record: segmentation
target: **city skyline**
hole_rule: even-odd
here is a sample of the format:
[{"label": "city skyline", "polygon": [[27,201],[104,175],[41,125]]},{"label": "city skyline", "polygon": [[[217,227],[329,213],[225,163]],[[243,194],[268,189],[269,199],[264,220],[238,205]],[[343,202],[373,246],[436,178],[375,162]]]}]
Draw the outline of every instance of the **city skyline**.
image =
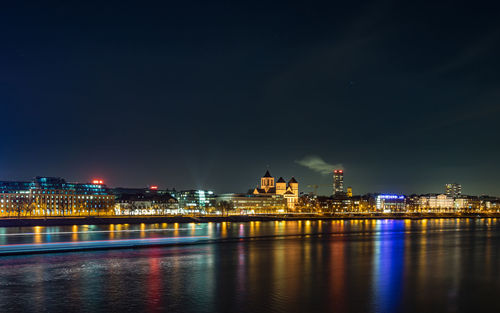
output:
[{"label": "city skyline", "polygon": [[[486,196],[490,196],[497,197],[497,194],[488,194],[484,192],[476,193],[462,193],[462,184],[459,182],[450,182],[443,184],[439,190],[425,191],[400,192],[389,190],[373,190],[365,192],[355,192],[353,187],[349,184],[344,187],[343,180],[344,170],[332,170],[330,177],[331,182],[328,184],[318,185],[314,184],[310,185],[302,184],[298,194],[302,195],[311,194],[321,196],[344,196],[350,194],[360,195],[375,194],[395,194],[414,195],[437,194],[444,194],[453,197],[457,195]],[[153,191],[160,190],[209,190],[217,194],[236,193],[255,193],[255,190],[262,186],[262,182],[251,185],[247,189],[241,190],[220,191],[215,189],[189,186],[185,187],[179,187],[174,185],[169,186],[153,183],[142,185],[115,185],[109,184],[106,180],[101,177],[93,177],[88,179],[79,181],[70,179],[66,181],[71,184],[87,184],[102,185],[111,188],[124,188],[149,189]],[[24,182],[29,183],[30,181],[37,180],[41,178],[60,179],[66,180],[60,176],[42,176],[38,175],[25,179],[12,179],[8,180],[0,178],[0,182]],[[342,189],[338,189],[336,185],[338,174],[341,174],[340,185]],[[268,166],[265,175],[271,175]],[[292,180],[299,179],[299,177],[291,176]],[[324,194],[320,190],[328,190]],[[284,178],[280,177],[281,181]]]},{"label": "city skyline", "polygon": [[0,11],[0,241],[0,313],[35,312],[243,312],[370,312],[499,312],[500,231],[500,145],[495,143],[500,132],[500,1],[383,0],[334,1],[226,1],[123,1],[17,1],[3,1]]}]

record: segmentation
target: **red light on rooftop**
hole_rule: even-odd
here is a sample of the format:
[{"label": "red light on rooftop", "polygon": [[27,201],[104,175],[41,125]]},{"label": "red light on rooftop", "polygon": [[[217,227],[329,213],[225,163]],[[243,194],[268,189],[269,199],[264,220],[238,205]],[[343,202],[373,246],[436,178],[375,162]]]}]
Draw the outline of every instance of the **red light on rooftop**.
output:
[{"label": "red light on rooftop", "polygon": [[158,189],[158,186],[154,185],[149,187],[151,188],[149,189],[156,190]]},{"label": "red light on rooftop", "polygon": [[91,181],[93,182],[91,183],[96,184],[103,184],[103,180],[95,179]]}]

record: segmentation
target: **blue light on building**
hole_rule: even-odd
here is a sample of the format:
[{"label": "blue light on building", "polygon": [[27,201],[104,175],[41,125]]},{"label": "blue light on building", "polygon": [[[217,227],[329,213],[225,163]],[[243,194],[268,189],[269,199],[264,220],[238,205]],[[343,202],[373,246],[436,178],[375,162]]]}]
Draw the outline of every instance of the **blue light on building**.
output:
[{"label": "blue light on building", "polygon": [[400,213],[405,211],[406,200],[404,195],[388,194],[383,194],[376,197],[376,208],[378,212],[389,213]]}]

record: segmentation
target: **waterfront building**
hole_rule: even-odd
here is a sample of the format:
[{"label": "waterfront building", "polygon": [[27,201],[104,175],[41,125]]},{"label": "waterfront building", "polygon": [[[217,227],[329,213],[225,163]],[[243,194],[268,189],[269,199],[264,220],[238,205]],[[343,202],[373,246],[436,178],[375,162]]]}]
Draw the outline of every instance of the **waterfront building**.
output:
[{"label": "waterfront building", "polygon": [[330,208],[332,213],[344,213],[349,211],[352,209],[352,205],[351,200],[346,194],[339,194],[332,196],[329,205],[330,203]]},{"label": "waterfront building", "polygon": [[406,196],[406,211],[410,213],[416,213],[420,211],[421,210],[420,205],[420,200],[421,196],[416,194],[410,194],[412,195]]},{"label": "waterfront building", "polygon": [[376,212],[376,206],[375,204],[376,200],[373,195],[369,194],[360,196],[355,196],[349,197],[345,194],[341,195],[327,197],[325,196],[318,196],[315,203],[318,213],[334,214],[337,213],[355,213],[366,214]]},{"label": "waterfront building", "polygon": [[484,195],[480,197],[481,205],[480,203],[481,209],[481,211],[489,213],[496,213],[500,212],[500,199],[496,197],[492,197]]},{"label": "waterfront building", "polygon": [[377,212],[386,213],[402,213],[406,212],[406,199],[404,195],[386,194],[376,195],[376,206]]},{"label": "waterfront building", "polygon": [[265,174],[261,179],[260,188],[255,188],[252,192],[253,195],[261,195],[270,196],[277,195],[282,197],[286,199],[287,209],[291,210],[295,210],[296,204],[298,203],[299,191],[299,185],[296,179],[293,177],[287,182],[281,176],[277,181],[275,185],[275,179],[271,175],[268,169]]},{"label": "waterfront building", "polygon": [[461,184],[455,183],[449,183],[445,185],[445,194],[449,197],[453,198],[457,198],[461,196],[462,192],[462,188]]},{"label": "waterfront building", "polygon": [[331,213],[331,197],[325,196],[317,196],[316,199],[316,207],[319,213]]},{"label": "waterfront building", "polygon": [[466,198],[461,197],[459,198],[454,199],[454,210],[458,212],[459,212],[467,208],[467,204],[468,202]]},{"label": "waterfront building", "polygon": [[232,207],[235,213],[242,214],[263,214],[282,213],[286,212],[287,206],[287,199],[280,195],[274,194],[270,194],[266,195],[262,194],[243,194],[229,193],[227,194],[222,194],[217,196],[217,202],[219,203],[224,201],[232,204]]},{"label": "waterfront building", "polygon": [[318,197],[316,194],[310,193],[306,193],[308,194],[303,194],[299,196],[298,203],[296,206],[301,212],[312,213],[314,213],[319,212],[319,208],[318,203],[319,205]]},{"label": "waterfront building", "polygon": [[148,188],[114,188],[112,191],[116,198],[115,199],[114,215],[160,215],[177,214],[181,213],[178,206],[178,201],[171,194],[172,191],[168,190],[160,190],[155,186],[151,186]]},{"label": "waterfront building", "polygon": [[180,191],[175,194],[177,199],[179,208],[184,212],[189,213],[195,213],[193,212],[202,213],[206,213],[210,209],[214,208],[216,204],[216,197],[213,191],[207,190],[186,190]]},{"label": "waterfront building", "polygon": [[419,203],[419,212],[453,212],[455,207],[453,198],[445,194],[438,194],[440,195],[433,194],[424,195],[420,196]]},{"label": "waterfront building", "polygon": [[0,216],[8,217],[13,216],[23,217],[30,216],[83,216],[106,215],[112,214],[112,210],[114,205],[114,195],[111,194],[102,180],[95,180],[90,183],[72,183],[66,182],[63,178],[53,177],[37,177],[30,181],[0,181]]},{"label": "waterfront building", "polygon": [[376,212],[376,199],[373,195],[370,194],[366,195],[359,196],[359,207],[355,208],[357,212],[365,214],[369,213]]},{"label": "waterfront building", "polygon": [[454,199],[454,206],[458,211],[467,212],[465,213],[479,212],[481,209],[481,205],[482,203],[480,198],[476,196],[467,196],[463,195],[458,198]]},{"label": "waterfront building", "polygon": [[344,176],[343,170],[337,169],[333,171],[333,195],[342,195],[344,192],[344,188],[343,184]]}]

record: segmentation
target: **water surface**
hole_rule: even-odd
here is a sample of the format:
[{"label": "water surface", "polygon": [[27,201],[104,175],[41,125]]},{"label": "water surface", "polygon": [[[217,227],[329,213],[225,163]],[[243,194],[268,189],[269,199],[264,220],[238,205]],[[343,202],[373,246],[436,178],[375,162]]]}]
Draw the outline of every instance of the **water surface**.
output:
[{"label": "water surface", "polygon": [[134,239],[203,237],[208,241],[195,244],[136,249],[93,251],[0,257],[0,312],[285,312],[500,312],[500,227],[497,219],[430,219],[426,220],[376,220],[174,224],[0,228],[0,246],[62,242],[79,242]]}]

